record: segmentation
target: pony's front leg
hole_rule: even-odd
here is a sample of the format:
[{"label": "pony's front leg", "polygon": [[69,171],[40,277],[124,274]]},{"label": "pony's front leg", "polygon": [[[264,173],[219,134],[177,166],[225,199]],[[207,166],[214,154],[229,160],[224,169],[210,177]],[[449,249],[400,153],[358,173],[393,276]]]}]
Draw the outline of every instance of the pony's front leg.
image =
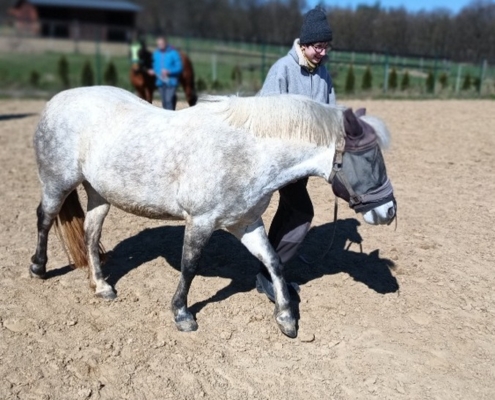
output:
[{"label": "pony's front leg", "polygon": [[269,271],[273,284],[275,296],[275,311],[274,313],[276,321],[282,333],[291,338],[297,337],[297,324],[290,303],[290,299],[286,283],[283,277],[282,270],[283,267],[278,256],[270,244],[261,218],[253,224],[244,228],[239,227],[228,230],[238,237],[248,250],[264,264]]},{"label": "pony's front leg", "polygon": [[83,184],[88,196],[88,205],[87,214],[84,222],[85,242],[88,252],[88,261],[90,272],[90,286],[95,289],[95,295],[106,300],[112,300],[116,298],[116,294],[113,288],[105,281],[101,267],[100,250],[99,242],[101,237],[102,227],[105,218],[109,212],[110,204],[95,191],[88,182]]},{"label": "pony's front leg", "polygon": [[187,220],[185,228],[181,267],[181,277],[176,291],[172,300],[171,307],[178,330],[185,332],[193,331],[197,330],[198,326],[193,316],[187,306],[187,297],[192,281],[195,276],[202,250],[212,233],[213,229],[211,221]]}]

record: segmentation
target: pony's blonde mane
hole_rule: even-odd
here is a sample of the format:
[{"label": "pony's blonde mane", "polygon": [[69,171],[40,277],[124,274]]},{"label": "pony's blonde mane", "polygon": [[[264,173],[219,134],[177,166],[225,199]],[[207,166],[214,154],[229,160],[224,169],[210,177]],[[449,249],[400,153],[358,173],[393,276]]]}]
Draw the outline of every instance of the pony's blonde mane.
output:
[{"label": "pony's blonde mane", "polygon": [[316,102],[304,96],[294,95],[276,95],[272,96],[257,96],[249,97],[227,96],[210,96],[202,97],[198,105],[206,107],[219,115],[233,127],[246,130],[261,138],[276,138],[314,143],[319,146],[328,146],[344,134],[342,109],[333,107]]}]

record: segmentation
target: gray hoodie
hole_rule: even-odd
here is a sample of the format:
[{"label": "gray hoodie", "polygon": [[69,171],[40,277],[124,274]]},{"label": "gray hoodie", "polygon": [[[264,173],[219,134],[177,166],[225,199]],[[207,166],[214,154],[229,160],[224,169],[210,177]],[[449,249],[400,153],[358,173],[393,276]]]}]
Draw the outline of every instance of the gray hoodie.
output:
[{"label": "gray hoodie", "polygon": [[303,55],[299,45],[299,39],[296,39],[292,48],[287,55],[278,60],[270,69],[264,83],[258,95],[269,95],[285,93],[305,95],[318,102],[335,105],[336,101],[332,80],[325,66],[320,64],[312,73],[309,72],[306,60]]}]

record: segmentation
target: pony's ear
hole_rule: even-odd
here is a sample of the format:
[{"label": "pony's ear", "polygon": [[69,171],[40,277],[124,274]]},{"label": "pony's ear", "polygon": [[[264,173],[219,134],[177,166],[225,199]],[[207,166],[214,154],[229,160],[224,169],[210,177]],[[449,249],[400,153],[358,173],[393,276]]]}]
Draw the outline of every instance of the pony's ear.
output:
[{"label": "pony's ear", "polygon": [[360,108],[355,111],[355,115],[358,117],[362,117],[362,116],[366,115],[366,108]]},{"label": "pony's ear", "polygon": [[343,112],[344,118],[344,128],[347,136],[352,137],[360,137],[363,133],[363,129],[352,109],[353,108],[348,108]]}]

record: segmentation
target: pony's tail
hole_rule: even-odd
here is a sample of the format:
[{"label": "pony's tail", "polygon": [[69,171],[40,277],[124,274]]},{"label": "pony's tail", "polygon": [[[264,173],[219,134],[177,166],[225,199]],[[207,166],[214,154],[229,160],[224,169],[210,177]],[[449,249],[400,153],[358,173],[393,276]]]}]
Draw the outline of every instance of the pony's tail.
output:
[{"label": "pony's tail", "polygon": [[[56,231],[63,245],[70,262],[72,262],[75,268],[80,268],[88,266],[88,255],[84,237],[85,237],[84,226],[85,215],[78,197],[77,190],[73,190],[66,198],[58,215],[55,225]],[[100,242],[99,247],[100,258],[103,263],[105,251]]]}]

